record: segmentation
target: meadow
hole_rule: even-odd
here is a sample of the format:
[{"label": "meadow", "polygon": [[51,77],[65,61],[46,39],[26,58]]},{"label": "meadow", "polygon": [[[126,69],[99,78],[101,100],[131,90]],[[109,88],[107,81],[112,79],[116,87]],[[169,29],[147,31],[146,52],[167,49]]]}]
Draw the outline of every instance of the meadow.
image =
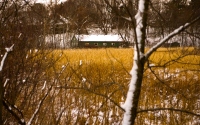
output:
[{"label": "meadow", "polygon": [[[18,107],[23,115],[25,120],[32,124],[59,125],[121,125],[122,118],[124,110],[120,107],[125,101],[131,75],[129,73],[133,64],[133,48],[109,48],[105,49],[75,49],[59,50],[29,51],[28,54],[20,53],[20,58],[24,54],[23,59],[19,60],[10,61],[10,65],[14,66],[13,70],[13,74],[18,74],[9,77],[14,84],[9,84],[5,85],[5,97],[16,105],[12,108]],[[200,86],[200,58],[199,51],[193,48],[160,48],[154,53],[146,63],[145,68],[136,124],[141,125],[159,124],[166,125],[178,125],[182,124],[191,125],[196,125],[200,123],[200,92],[199,94]],[[3,117],[7,122],[11,121],[15,123],[10,114],[5,113]],[[18,63],[19,65],[14,65]]]},{"label": "meadow", "polygon": [[[69,96],[66,100],[71,100],[71,103],[75,103],[75,108],[70,109],[76,112],[73,115],[77,117],[70,122],[75,121],[81,124],[100,124],[104,125],[111,124],[121,124],[121,119],[124,111],[119,107],[125,100],[130,78],[131,77],[129,73],[132,67],[133,49],[114,49],[75,49],[62,51],[63,55],[60,59],[58,66],[63,68],[62,78],[69,81],[60,83],[58,87],[63,89],[64,93]],[[194,48],[160,48],[151,56],[145,68],[140,104],[138,112],[137,124],[195,124],[200,123],[199,119],[196,115],[192,115],[192,113],[199,113],[199,100],[200,94],[198,90],[200,89],[199,81],[200,75],[199,71],[200,67],[200,56]],[[60,54],[60,49],[56,53]]]}]

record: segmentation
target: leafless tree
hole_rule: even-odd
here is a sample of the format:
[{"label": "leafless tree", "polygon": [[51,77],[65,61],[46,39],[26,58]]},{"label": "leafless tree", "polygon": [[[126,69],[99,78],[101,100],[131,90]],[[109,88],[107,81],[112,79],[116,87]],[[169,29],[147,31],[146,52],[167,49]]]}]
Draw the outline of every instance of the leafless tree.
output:
[{"label": "leafless tree", "polygon": [[[152,11],[162,18],[162,12],[156,10],[160,8],[154,4],[153,1],[145,0],[141,0],[134,2],[131,0],[126,1],[118,0],[113,1],[103,0],[102,3],[109,8],[109,15],[120,18],[120,22],[121,28],[129,29],[134,39],[134,53],[129,55],[134,55],[133,60],[133,67],[131,73],[132,77],[124,107],[119,104],[125,96],[124,93],[127,87],[126,82],[129,82],[127,68],[115,57],[111,53],[107,52],[107,56],[102,58],[110,61],[108,65],[98,64],[89,60],[75,62],[70,60],[69,55],[60,50],[47,49],[45,44],[41,44],[39,48],[36,43],[40,37],[44,37],[48,33],[51,22],[47,15],[55,16],[55,19],[61,16],[65,17],[64,13],[57,14],[57,9],[53,8],[54,13],[46,12],[40,15],[40,9],[46,10],[44,6],[39,4],[33,6],[23,1],[7,1],[7,3],[2,3],[1,8],[1,38],[1,62],[1,98],[3,103],[2,118],[2,123],[7,124],[86,124],[105,124],[116,123],[121,124],[122,118],[122,113],[124,112],[123,124],[145,124],[145,118],[153,124],[161,122],[166,123],[182,124],[184,122],[190,122],[189,118],[195,121],[199,119],[198,109],[199,87],[198,82],[200,81],[192,76],[198,77],[199,70],[195,69],[181,70],[172,71],[170,67],[174,63],[197,66],[200,64],[198,63],[185,62],[181,60],[191,54],[194,60],[198,54],[183,47],[180,51],[175,48],[168,48],[166,53],[171,59],[165,61],[162,57],[155,65],[154,54],[163,44],[189,27],[197,24],[199,17],[192,18],[188,23],[184,24],[178,28],[174,28],[172,33],[166,34],[164,25],[160,22],[159,26],[163,26],[162,35],[155,45],[145,51],[146,40],[149,35],[146,30],[150,23],[148,16]],[[87,27],[87,25],[91,24],[90,19],[84,20],[87,8],[83,6],[83,18],[79,19],[78,14],[71,17],[76,21],[82,21],[79,26]],[[190,29],[184,33],[193,33]],[[187,95],[183,92],[194,93]],[[98,13],[105,12],[100,10],[100,7]],[[118,63],[117,68],[113,63]],[[175,58],[171,57],[175,53]],[[119,75],[124,77],[119,79]],[[180,78],[176,78],[178,74]],[[76,8],[77,10],[82,8]]]},{"label": "leafless tree", "polygon": [[[169,34],[168,34],[163,38],[155,45],[146,52],[145,51],[145,43],[147,35],[146,34],[147,25],[149,8],[149,4],[152,4],[150,0],[139,0],[138,6],[137,13],[133,15],[129,14],[129,18],[125,18],[130,21],[131,21],[133,25],[132,25],[135,38],[134,44],[134,54],[133,63],[134,61],[133,67],[131,71],[132,78],[131,80],[129,89],[127,94],[127,98],[123,107],[124,107],[125,110],[123,122],[124,125],[131,125],[135,123],[135,120],[137,116],[138,107],[141,90],[143,81],[144,73],[145,69],[144,68],[147,61],[148,63],[149,58],[152,54],[153,53],[166,42],[196,22],[200,19],[200,17],[195,18],[195,19],[188,23],[184,24],[178,28],[177,28]],[[103,0],[109,5],[111,5],[108,0]],[[132,9],[128,11],[132,12],[134,10]],[[125,2],[123,1],[119,1],[123,3]]]}]

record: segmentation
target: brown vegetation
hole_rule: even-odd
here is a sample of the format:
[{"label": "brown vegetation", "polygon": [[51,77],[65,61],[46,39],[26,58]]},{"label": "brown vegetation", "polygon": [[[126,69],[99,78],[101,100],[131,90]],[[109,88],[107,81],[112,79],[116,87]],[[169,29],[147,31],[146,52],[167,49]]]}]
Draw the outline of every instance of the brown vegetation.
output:
[{"label": "brown vegetation", "polygon": [[[24,67],[19,70],[11,68],[14,74],[5,87],[5,92],[4,96],[9,103],[8,105],[8,109],[4,109],[3,118],[5,124],[16,123],[14,117],[5,110],[16,107],[22,115],[17,114],[28,123],[33,118],[31,124],[86,124],[100,124],[104,125],[111,124],[120,124],[122,120],[123,109],[120,107],[124,101],[130,78],[129,72],[132,65],[132,49],[81,49],[79,50],[55,50],[47,53],[47,50],[41,51],[34,51],[26,56],[20,64]],[[146,66],[144,78],[136,123],[139,124],[178,124],[189,123],[194,124],[198,123],[199,117],[198,113],[199,111],[199,79],[200,75],[198,70],[200,61],[198,57],[194,55],[187,56],[177,59],[176,57],[182,49],[176,49],[176,52],[170,50],[160,49],[150,59],[154,64]],[[177,61],[175,63],[172,61],[167,66],[166,62],[172,59]],[[188,65],[182,62],[186,62],[192,60]],[[191,48],[187,50],[194,50]]]}]

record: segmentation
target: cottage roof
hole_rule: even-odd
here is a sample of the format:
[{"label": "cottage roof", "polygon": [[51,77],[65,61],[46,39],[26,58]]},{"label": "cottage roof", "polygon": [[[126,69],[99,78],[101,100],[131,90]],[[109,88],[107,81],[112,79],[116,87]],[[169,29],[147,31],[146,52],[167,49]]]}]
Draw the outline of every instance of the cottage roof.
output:
[{"label": "cottage roof", "polygon": [[86,41],[90,42],[89,41],[93,42],[91,41],[105,42],[109,42],[116,41],[121,42],[119,41],[124,41],[121,37],[120,35],[76,35],[76,38],[80,41],[84,41],[82,42]]}]

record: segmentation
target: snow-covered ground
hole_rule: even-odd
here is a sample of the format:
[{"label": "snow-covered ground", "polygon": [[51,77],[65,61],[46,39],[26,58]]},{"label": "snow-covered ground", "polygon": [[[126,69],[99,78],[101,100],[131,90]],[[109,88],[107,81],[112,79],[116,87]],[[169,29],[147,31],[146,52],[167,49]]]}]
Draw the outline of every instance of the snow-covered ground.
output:
[{"label": "snow-covered ground", "polygon": [[64,2],[68,0],[36,0],[33,2],[38,3],[46,4],[46,5],[51,3],[51,1],[54,5],[55,3],[59,4]]}]

